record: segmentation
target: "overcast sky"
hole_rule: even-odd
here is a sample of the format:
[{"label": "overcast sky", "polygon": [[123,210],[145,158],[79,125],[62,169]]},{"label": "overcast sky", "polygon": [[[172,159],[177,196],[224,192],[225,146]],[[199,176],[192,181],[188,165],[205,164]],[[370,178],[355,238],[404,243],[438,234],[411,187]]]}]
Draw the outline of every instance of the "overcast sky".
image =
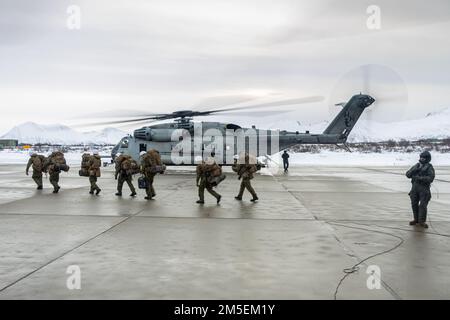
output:
[{"label": "overcast sky", "polygon": [[[280,98],[324,95],[325,102],[300,106],[286,121],[320,121],[329,119],[329,106],[351,92],[357,93],[365,88],[356,74],[359,66],[370,64],[380,65],[375,73],[389,73],[376,79],[397,79],[408,94],[408,103],[401,106],[404,111],[394,114],[399,118],[417,118],[450,105],[450,0],[411,1],[357,0],[328,1],[210,0],[86,0],[56,1],[42,0],[0,0],[0,101],[2,112],[0,120],[0,135],[21,122],[55,123],[72,124],[80,121],[77,116],[110,110],[139,109],[154,112],[188,109],[209,96],[248,94]],[[367,27],[367,7],[373,3],[381,9],[381,30],[372,30]],[[81,29],[72,30],[67,27],[69,5],[77,5],[81,10]],[[349,93],[342,89],[342,80],[350,78],[356,80]],[[380,95],[380,84],[374,84],[371,94]]]}]

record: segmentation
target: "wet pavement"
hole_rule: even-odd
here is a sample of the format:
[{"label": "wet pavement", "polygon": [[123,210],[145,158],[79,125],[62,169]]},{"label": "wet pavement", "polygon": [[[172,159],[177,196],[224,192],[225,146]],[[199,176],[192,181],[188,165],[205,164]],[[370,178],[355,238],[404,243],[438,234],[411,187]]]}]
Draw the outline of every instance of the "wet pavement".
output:
[{"label": "wet pavement", "polygon": [[[207,192],[204,205],[196,205],[197,193],[192,168],[174,169],[155,178],[156,199],[151,201],[144,200],[144,190],[139,190],[137,198],[130,198],[126,184],[122,199],[115,196],[115,182],[111,168],[105,169],[98,183],[103,190],[99,197],[88,195],[88,179],[76,176],[77,168],[61,175],[61,192],[53,195],[47,179],[43,191],[37,191],[31,177],[24,176],[24,166],[0,165],[0,299],[322,299],[450,299],[450,167],[437,167],[432,200],[429,207],[431,227],[427,230],[407,225],[411,217],[408,193],[410,184],[403,174],[407,167],[295,167],[286,175],[258,174],[252,182],[261,201],[251,203],[247,192],[242,203],[234,199],[240,184],[231,172],[217,190],[224,197],[219,206]],[[79,266],[81,289],[68,289],[68,266]]]}]

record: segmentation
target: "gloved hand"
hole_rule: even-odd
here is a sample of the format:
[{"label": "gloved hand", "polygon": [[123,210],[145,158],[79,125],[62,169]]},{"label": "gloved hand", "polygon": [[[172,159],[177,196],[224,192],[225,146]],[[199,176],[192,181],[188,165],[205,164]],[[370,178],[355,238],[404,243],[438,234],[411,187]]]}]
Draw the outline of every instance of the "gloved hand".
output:
[{"label": "gloved hand", "polygon": [[27,170],[26,173],[27,177],[29,174],[29,172]]},{"label": "gloved hand", "polygon": [[415,182],[422,183],[424,181],[424,177],[420,176],[416,176],[414,180]]}]

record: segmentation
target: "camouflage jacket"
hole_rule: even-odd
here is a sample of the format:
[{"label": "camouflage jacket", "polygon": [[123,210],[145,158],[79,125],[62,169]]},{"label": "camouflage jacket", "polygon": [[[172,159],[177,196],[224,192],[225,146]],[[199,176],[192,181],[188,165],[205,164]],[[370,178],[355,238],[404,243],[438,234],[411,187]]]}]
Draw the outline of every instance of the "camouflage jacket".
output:
[{"label": "camouflage jacket", "polygon": [[45,157],[36,154],[31,156],[27,164],[26,171],[28,174],[30,167],[32,167],[34,173],[41,173],[44,171],[44,167]]},{"label": "camouflage jacket", "polygon": [[422,164],[418,163],[417,164],[410,168],[406,173],[406,177],[411,179],[411,183],[414,184],[416,183],[429,187],[434,180],[435,176],[435,172],[433,167],[431,163]]},{"label": "camouflage jacket", "polygon": [[200,180],[205,179],[203,180],[207,181],[208,177],[212,176],[214,171],[220,170],[220,166],[219,165],[215,163],[211,164],[207,164],[203,162],[203,163],[197,165],[196,171],[197,177],[197,184],[198,184]]},{"label": "camouflage jacket", "polygon": [[253,175],[258,169],[256,165],[257,164],[240,164],[236,163],[232,166],[232,170],[238,174],[238,178],[241,179],[241,178],[246,179],[253,179],[254,177]]},{"label": "camouflage jacket", "polygon": [[159,154],[156,150],[152,149],[153,150],[149,150],[146,154],[142,156],[141,161],[141,172],[145,174],[152,175],[156,173],[152,172],[152,168],[156,167],[157,166],[162,166],[162,163],[161,158]]},{"label": "camouflage jacket", "polygon": [[99,155],[94,155],[90,157],[87,163],[87,168],[89,172],[89,175],[92,176],[100,177],[101,175],[101,169],[100,171],[101,165],[101,159]]}]

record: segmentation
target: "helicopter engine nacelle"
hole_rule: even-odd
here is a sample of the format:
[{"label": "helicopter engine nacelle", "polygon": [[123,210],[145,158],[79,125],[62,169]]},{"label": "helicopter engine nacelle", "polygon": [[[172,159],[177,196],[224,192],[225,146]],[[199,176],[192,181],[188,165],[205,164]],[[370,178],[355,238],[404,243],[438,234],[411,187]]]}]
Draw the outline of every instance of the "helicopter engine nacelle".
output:
[{"label": "helicopter engine nacelle", "polygon": [[175,134],[176,135],[173,134],[175,130],[173,129],[160,129],[146,128],[142,128],[134,131],[134,137],[140,139],[149,141],[160,142],[172,142],[179,141],[179,136]]}]

